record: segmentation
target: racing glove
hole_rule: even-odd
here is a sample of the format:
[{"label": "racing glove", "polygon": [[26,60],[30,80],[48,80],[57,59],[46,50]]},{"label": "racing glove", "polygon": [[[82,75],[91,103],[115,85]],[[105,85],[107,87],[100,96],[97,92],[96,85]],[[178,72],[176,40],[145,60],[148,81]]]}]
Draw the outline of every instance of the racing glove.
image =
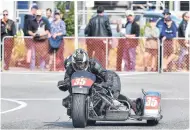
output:
[{"label": "racing glove", "polygon": [[59,81],[57,87],[62,91],[67,91],[68,89],[68,82],[67,84],[64,80],[60,80],[62,81]]}]

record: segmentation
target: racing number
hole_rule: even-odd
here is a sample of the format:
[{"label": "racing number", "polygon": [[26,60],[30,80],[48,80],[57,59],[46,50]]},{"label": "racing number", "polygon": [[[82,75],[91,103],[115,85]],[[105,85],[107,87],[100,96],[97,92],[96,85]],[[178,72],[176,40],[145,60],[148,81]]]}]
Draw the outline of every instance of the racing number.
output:
[{"label": "racing number", "polygon": [[77,78],[74,83],[74,85],[85,85],[86,83],[86,79],[84,78]]},{"label": "racing number", "polygon": [[146,107],[148,107],[157,108],[158,104],[158,101],[157,97],[147,97],[146,100]]}]

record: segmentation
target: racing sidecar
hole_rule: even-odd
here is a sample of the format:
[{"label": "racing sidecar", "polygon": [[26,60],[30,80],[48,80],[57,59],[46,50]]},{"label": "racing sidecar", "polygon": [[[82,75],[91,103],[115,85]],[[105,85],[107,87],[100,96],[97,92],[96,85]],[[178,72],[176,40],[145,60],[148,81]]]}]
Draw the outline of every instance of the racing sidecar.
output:
[{"label": "racing sidecar", "polygon": [[103,87],[95,83],[96,79],[95,75],[89,72],[85,71],[79,71],[72,74],[71,79],[71,85],[72,89],[71,100],[71,106],[67,109],[67,114],[72,118],[73,126],[77,128],[83,128],[87,126],[88,125],[92,125],[96,123],[96,121],[118,121],[135,120],[139,121],[143,120],[147,120],[147,123],[151,125],[156,125],[162,119],[161,110],[161,94],[157,92],[146,92],[142,89],[144,103],[143,108],[144,106],[144,111],[141,117],[134,114],[132,114],[132,111],[130,103],[126,100],[122,100],[118,98],[118,100],[114,99],[111,90],[103,88]]}]

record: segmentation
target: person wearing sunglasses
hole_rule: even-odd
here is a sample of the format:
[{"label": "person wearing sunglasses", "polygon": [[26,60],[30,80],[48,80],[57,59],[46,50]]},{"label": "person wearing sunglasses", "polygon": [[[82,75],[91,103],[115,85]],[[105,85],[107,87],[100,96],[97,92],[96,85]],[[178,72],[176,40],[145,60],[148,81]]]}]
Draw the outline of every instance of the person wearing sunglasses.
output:
[{"label": "person wearing sunglasses", "polygon": [[12,20],[8,18],[8,10],[4,10],[3,13],[3,18],[1,20],[1,42],[2,40],[5,36],[12,36],[16,35],[16,31],[15,22]]},{"label": "person wearing sunglasses", "polygon": [[[1,43],[3,39],[6,36],[14,36],[16,35],[16,31],[15,22],[12,20],[8,18],[8,10],[4,10],[3,13],[3,18],[0,20],[1,22],[0,21],[1,25]],[[4,54],[5,52],[5,64],[4,69],[7,70],[9,69],[9,64],[11,56],[12,52],[11,54],[13,47],[13,42],[8,41],[10,42],[5,41],[4,46],[5,44]],[[1,55],[1,60],[2,58],[2,53]],[[2,44],[1,45],[2,47]]]},{"label": "person wearing sunglasses", "polygon": [[[158,21],[156,26],[158,27],[160,32],[162,32],[163,25],[164,27],[166,25],[166,23],[165,19],[170,16],[171,16],[171,14],[169,10],[167,9],[165,9],[163,13],[161,14],[163,14],[163,18]],[[173,26],[177,29],[177,26],[173,20],[172,25]]]}]

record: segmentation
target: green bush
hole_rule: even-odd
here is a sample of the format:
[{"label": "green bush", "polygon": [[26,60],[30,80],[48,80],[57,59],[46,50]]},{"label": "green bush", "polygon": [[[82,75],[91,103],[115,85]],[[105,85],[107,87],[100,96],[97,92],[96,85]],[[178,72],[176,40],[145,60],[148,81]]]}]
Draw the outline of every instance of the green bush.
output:
[{"label": "green bush", "polygon": [[[65,35],[70,36],[74,36],[74,30],[75,32],[74,26],[75,28],[74,23],[74,2],[70,1],[69,3],[68,2],[64,2],[60,1],[61,2],[56,2],[56,8],[60,10],[63,15],[62,19],[63,19],[66,25],[66,28],[67,34]],[[70,3],[70,9],[67,13],[66,11],[66,8],[65,8],[68,3],[69,5]]]},{"label": "green bush", "polygon": [[146,25],[140,29],[140,36],[143,37],[145,33],[145,29],[146,27],[150,27],[150,24],[148,23],[146,23]]}]

